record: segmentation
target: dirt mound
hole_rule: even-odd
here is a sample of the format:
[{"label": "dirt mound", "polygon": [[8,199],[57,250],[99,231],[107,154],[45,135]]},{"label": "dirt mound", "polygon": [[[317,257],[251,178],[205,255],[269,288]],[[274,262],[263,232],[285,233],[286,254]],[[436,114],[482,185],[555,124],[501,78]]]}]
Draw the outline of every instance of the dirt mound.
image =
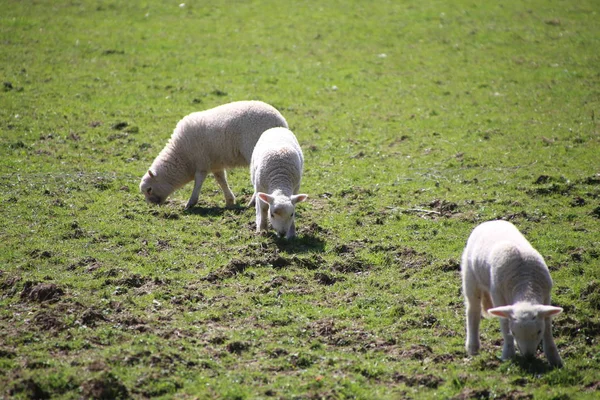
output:
[{"label": "dirt mound", "polygon": [[130,398],[127,388],[113,375],[110,373],[104,373],[98,377],[90,379],[81,385],[82,398],[105,399],[123,399]]},{"label": "dirt mound", "polygon": [[36,284],[33,282],[28,281],[25,284],[20,296],[22,300],[25,300],[37,302],[52,302],[57,301],[60,297],[64,295],[64,291],[55,284],[51,283],[44,283]]},{"label": "dirt mound", "polygon": [[394,381],[403,383],[407,385],[412,387],[417,386],[423,386],[429,388],[435,389],[445,381],[441,378],[430,374],[418,374],[411,376],[409,376],[397,373],[394,373],[393,377]]}]

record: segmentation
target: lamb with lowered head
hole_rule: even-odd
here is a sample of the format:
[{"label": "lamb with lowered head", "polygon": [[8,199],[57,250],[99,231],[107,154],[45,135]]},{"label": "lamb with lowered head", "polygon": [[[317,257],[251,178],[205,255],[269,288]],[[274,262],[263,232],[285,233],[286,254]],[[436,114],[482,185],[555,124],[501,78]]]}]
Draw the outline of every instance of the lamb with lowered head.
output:
[{"label": "lamb with lowered head", "polygon": [[504,339],[502,360],[515,357],[515,344],[524,356],[534,356],[541,341],[548,362],[555,367],[563,364],[552,336],[552,317],[562,312],[562,308],[550,306],[551,298],[552,279],[544,260],[514,225],[509,222],[498,220],[483,223],[475,228],[469,238],[463,253],[461,265],[463,292],[465,299],[467,327],[466,349],[469,355],[477,354],[480,348],[479,327],[482,312],[500,318],[500,327]]},{"label": "lamb with lowered head", "polygon": [[295,135],[289,130],[285,128],[272,128],[263,133],[256,145],[253,152],[250,166],[251,180],[254,186],[254,193],[248,206],[255,205],[256,209],[256,227],[257,233],[266,229],[269,221],[279,236],[289,239],[295,236],[295,204],[304,201],[309,197],[305,194],[298,194],[303,170],[303,154]]}]

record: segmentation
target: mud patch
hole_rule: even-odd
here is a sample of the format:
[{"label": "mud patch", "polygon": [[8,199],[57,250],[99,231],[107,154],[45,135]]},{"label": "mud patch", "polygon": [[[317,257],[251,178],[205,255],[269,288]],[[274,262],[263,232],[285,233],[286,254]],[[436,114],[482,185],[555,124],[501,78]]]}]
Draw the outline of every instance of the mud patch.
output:
[{"label": "mud patch", "polygon": [[460,271],[461,268],[460,261],[452,258],[445,261],[440,265],[435,268],[438,269],[444,272],[459,271]]},{"label": "mud patch", "polygon": [[582,335],[591,337],[595,337],[600,336],[600,321],[588,320],[581,322],[577,320],[570,316],[564,316],[558,324],[553,324],[553,329],[555,329],[560,336],[566,336],[572,338]]},{"label": "mud patch", "polygon": [[98,377],[93,378],[83,383],[80,388],[83,398],[104,399],[124,399],[130,397],[128,390],[112,373],[104,373]]},{"label": "mud patch", "polygon": [[18,289],[17,283],[22,279],[18,276],[8,276],[1,282],[0,283],[0,292],[1,290],[3,292],[3,296],[11,297],[17,293]]},{"label": "mud patch", "polygon": [[36,327],[43,331],[57,331],[62,330],[66,328],[65,324],[62,322],[62,318],[58,315],[52,312],[43,310],[45,311],[41,311],[35,315],[32,321]]},{"label": "mud patch", "polygon": [[314,274],[314,278],[319,284],[328,286],[334,284],[342,279],[338,277],[336,277],[330,274],[322,272],[317,272]]},{"label": "mud patch", "polygon": [[404,350],[399,353],[400,358],[407,358],[413,360],[423,360],[433,355],[433,352],[430,346],[424,345],[413,345],[410,349]]},{"label": "mud patch", "polygon": [[115,282],[117,285],[126,287],[131,288],[139,288],[148,282],[151,281],[151,277],[145,277],[138,274],[134,274],[127,277],[120,279]]},{"label": "mud patch", "polygon": [[26,398],[33,399],[50,399],[50,394],[46,391],[38,384],[34,380],[30,379],[26,379],[19,382],[15,383],[9,391],[9,395],[13,396],[21,394]]},{"label": "mud patch", "polygon": [[491,392],[487,389],[477,389],[465,388],[456,396],[451,399],[456,400],[479,399],[487,399],[491,398]]},{"label": "mud patch", "polygon": [[216,282],[224,280],[235,276],[244,272],[251,264],[249,261],[239,259],[235,259],[231,261],[224,267],[210,273],[200,280],[211,282]]},{"label": "mud patch", "polygon": [[80,319],[81,323],[89,327],[94,327],[97,322],[103,321],[107,321],[106,317],[99,311],[92,308],[89,308],[82,313]]},{"label": "mud patch", "polygon": [[358,257],[354,255],[344,256],[341,260],[334,261],[330,268],[335,272],[348,273],[357,273],[366,271],[372,268],[372,265],[369,264],[362,260]]},{"label": "mud patch", "polygon": [[[436,199],[427,204],[428,208],[429,207],[440,215],[445,217],[449,217],[458,212],[458,206],[456,203],[452,202],[442,199]],[[429,215],[437,215],[433,213]]]},{"label": "mud patch", "polygon": [[235,342],[230,342],[226,347],[229,352],[234,354],[238,354],[238,355],[245,351],[249,350],[251,346],[250,345],[249,343],[238,341],[233,341]]},{"label": "mud patch", "polygon": [[85,267],[85,272],[89,273],[94,271],[100,268],[101,264],[93,257],[85,257],[79,261],[68,266],[67,269],[68,270],[72,271]]},{"label": "mud patch", "polygon": [[20,296],[22,300],[26,301],[41,302],[54,302],[58,301],[60,297],[64,295],[64,291],[55,284],[51,283],[44,283],[36,284],[28,280],[25,284]]},{"label": "mud patch", "polygon": [[437,388],[445,381],[441,378],[430,374],[418,374],[411,376],[404,375],[399,373],[394,373],[392,377],[394,381],[399,383],[403,383],[410,387],[419,386],[425,387],[433,389]]}]

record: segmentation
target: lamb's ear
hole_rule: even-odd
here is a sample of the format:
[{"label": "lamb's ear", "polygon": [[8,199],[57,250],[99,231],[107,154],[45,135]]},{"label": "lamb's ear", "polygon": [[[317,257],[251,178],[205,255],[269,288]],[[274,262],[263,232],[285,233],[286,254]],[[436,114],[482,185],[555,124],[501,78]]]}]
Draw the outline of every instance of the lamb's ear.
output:
[{"label": "lamb's ear", "polygon": [[151,178],[155,178],[156,176],[156,174],[150,169],[148,170],[148,174]]},{"label": "lamb's ear", "polygon": [[299,195],[295,195],[291,196],[291,200],[292,204],[296,204],[296,203],[305,201],[308,197],[308,195],[306,194],[297,194]]},{"label": "lamb's ear", "polygon": [[512,315],[514,310],[512,306],[500,306],[502,307],[498,307],[492,308],[487,310],[488,313],[494,316],[501,318],[510,318]]},{"label": "lamb's ear", "polygon": [[562,308],[558,307],[551,306],[545,305],[540,305],[538,308],[538,313],[541,317],[545,318],[560,314],[563,310]]},{"label": "lamb's ear", "polygon": [[255,195],[262,201],[268,204],[272,204],[274,197],[268,194],[260,192],[259,192]]}]

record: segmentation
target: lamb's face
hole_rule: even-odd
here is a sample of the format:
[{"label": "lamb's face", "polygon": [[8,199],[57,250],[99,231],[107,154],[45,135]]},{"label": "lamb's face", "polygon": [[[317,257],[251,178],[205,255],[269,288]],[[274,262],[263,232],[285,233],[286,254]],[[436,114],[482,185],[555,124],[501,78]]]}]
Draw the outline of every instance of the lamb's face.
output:
[{"label": "lamb's face", "polygon": [[273,205],[269,204],[269,220],[273,228],[277,233],[279,237],[285,237],[288,239],[294,235],[290,232],[295,216],[295,206],[287,198],[287,201],[283,201],[275,202]]},{"label": "lamb's face", "polygon": [[524,302],[513,305],[496,307],[488,310],[490,314],[500,318],[508,319],[509,329],[521,354],[525,356],[534,356],[539,345],[543,338],[546,327],[547,319],[559,314],[562,312],[562,308],[548,305],[534,304]]},{"label": "lamb's face", "polygon": [[165,202],[167,198],[173,191],[173,186],[165,182],[161,182],[160,178],[150,171],[148,171],[141,180],[140,185],[140,190],[144,195],[147,202],[154,204],[161,204]]},{"label": "lamb's face", "polygon": [[515,340],[516,345],[523,356],[534,356],[542,339],[545,326],[545,320],[534,311],[529,311],[525,311],[515,312],[513,316],[509,320],[509,328]]},{"label": "lamb's face", "polygon": [[259,192],[257,195],[257,199],[268,205],[268,218],[271,225],[280,237],[284,237],[288,239],[295,237],[295,203],[305,201],[308,196],[305,194],[294,195],[290,197],[280,195],[280,197]]}]

